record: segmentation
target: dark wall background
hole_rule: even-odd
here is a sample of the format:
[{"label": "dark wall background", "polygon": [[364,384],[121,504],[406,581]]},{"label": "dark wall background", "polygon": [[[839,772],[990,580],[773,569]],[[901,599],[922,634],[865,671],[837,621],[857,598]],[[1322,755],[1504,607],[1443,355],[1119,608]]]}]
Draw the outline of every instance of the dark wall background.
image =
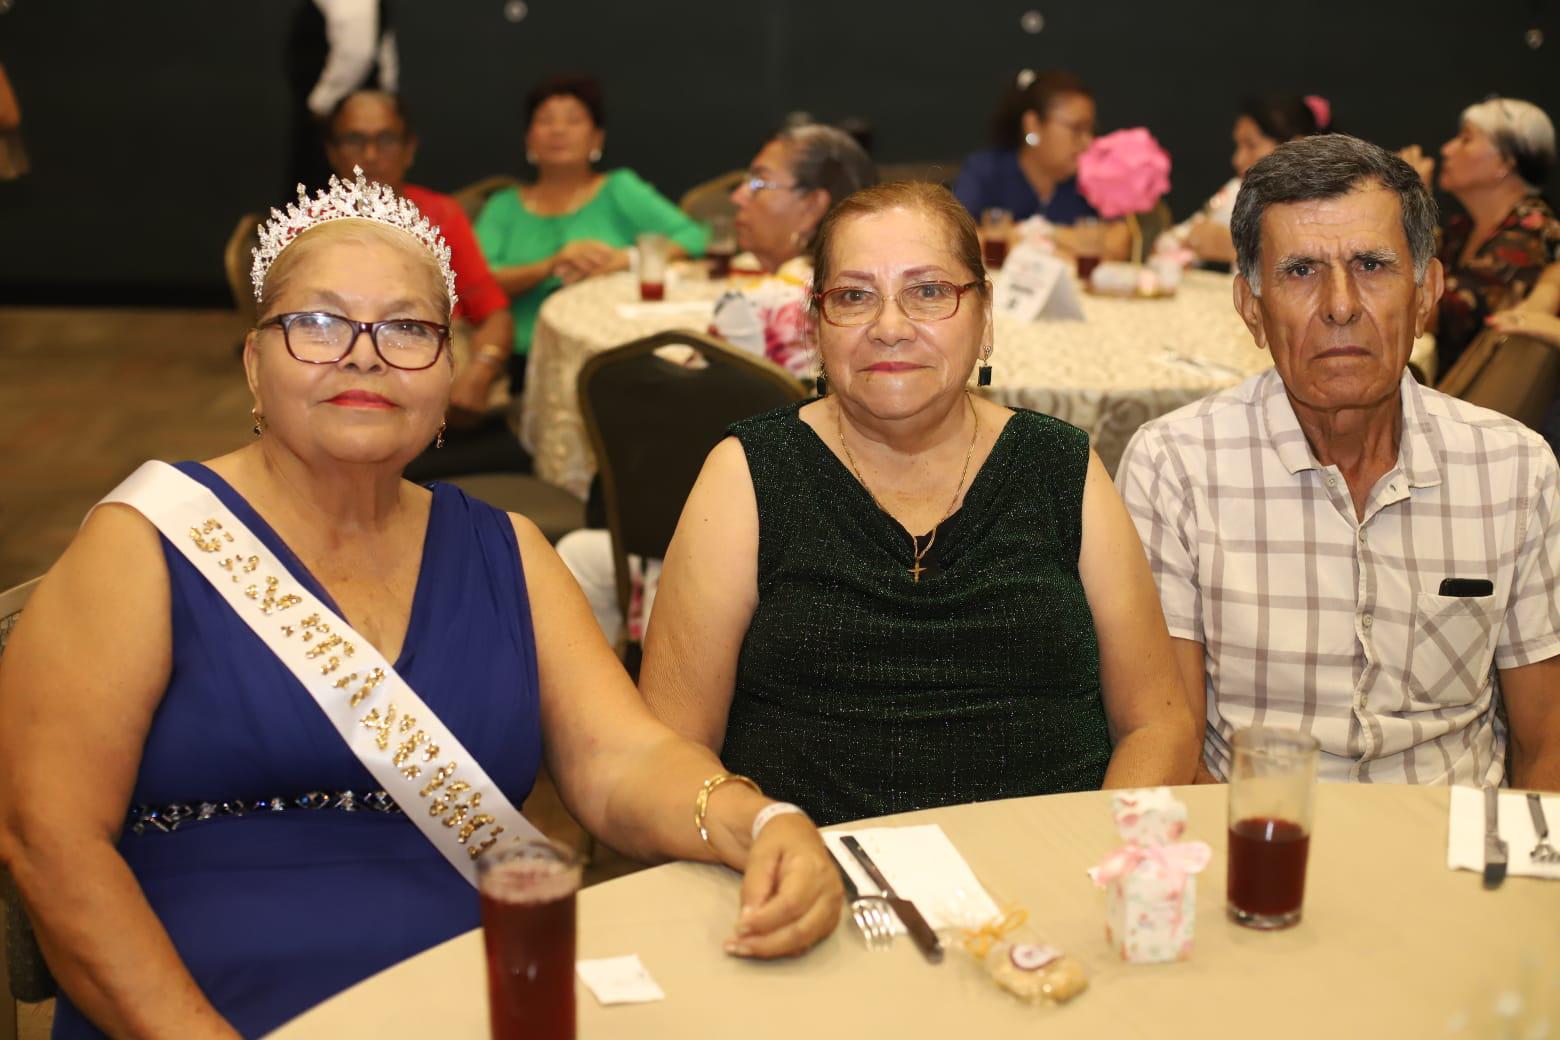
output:
[{"label": "dark wall background", "polygon": [[[1560,118],[1560,5],[1548,0],[1386,0],[1297,3],[1105,3],[1076,0],[752,0],[662,3],[615,0],[533,0],[519,23],[506,20],[503,0],[400,0],[395,9],[404,93],[414,109],[423,143],[414,178],[443,190],[520,166],[519,104],[528,85],[545,72],[585,68],[601,75],[608,92],[607,165],[631,165],[673,198],[707,176],[743,165],[785,112],[804,108],[825,119],[859,115],[875,124],[879,162],[956,158],[981,146],[1000,84],[1022,67],[1066,66],[1083,75],[1097,92],[1102,130],[1146,124],[1174,157],[1172,208],[1182,216],[1228,177],[1229,131],[1237,98],[1258,91],[1316,92],[1332,100],[1337,127],[1394,147],[1414,141],[1433,148],[1452,135],[1460,108],[1493,92],[1527,98]],[[33,173],[0,189],[0,296],[9,301],[150,302],[224,300],[220,250],[238,214],[283,201],[290,115],[284,72],[288,34],[301,0],[237,3],[206,0],[17,0],[0,18],[0,56],[20,96]],[[1038,34],[1023,31],[1020,17],[1035,9],[1045,18]],[[1536,27],[1548,41],[1535,51],[1523,36]]]}]

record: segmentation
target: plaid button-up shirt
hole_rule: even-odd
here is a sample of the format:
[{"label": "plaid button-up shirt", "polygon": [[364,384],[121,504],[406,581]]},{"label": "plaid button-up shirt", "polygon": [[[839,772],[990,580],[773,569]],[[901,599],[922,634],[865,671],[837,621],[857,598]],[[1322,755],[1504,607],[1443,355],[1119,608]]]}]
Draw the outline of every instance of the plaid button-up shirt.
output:
[{"label": "plaid button-up shirt", "polygon": [[[1401,386],[1403,421],[1398,462],[1372,489],[1361,521],[1340,470],[1322,466],[1312,454],[1277,372],[1273,370],[1150,422],[1134,435],[1116,479],[1146,548],[1171,634],[1205,646],[1207,713],[1204,758],[1215,776],[1228,776],[1233,732],[1253,724],[1311,732],[1322,744],[1321,775],[1328,779],[1412,783],[1500,783],[1507,736],[1493,670],[1524,666],[1560,654],[1560,503],[1555,455],[1539,436],[1513,420],[1421,387],[1405,374]],[[1444,578],[1488,579],[1494,592],[1481,596],[1440,595]]]}]

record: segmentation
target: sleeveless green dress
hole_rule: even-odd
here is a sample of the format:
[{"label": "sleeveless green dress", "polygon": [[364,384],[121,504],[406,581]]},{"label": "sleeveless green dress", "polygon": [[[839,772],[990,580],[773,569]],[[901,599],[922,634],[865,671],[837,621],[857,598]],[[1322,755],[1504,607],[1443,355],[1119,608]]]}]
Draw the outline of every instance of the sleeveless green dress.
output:
[{"label": "sleeveless green dress", "polygon": [[769,796],[799,804],[821,825],[932,806],[1100,788],[1112,749],[1101,696],[1097,637],[1078,571],[1082,498],[1088,460],[1087,434],[1039,412],[1016,411],[968,488],[962,507],[939,528],[919,584],[911,579],[911,536],[885,512],[791,406],[732,425],[752,473],[759,517],[758,604],[742,647],[721,757],[728,769],[753,777]]}]

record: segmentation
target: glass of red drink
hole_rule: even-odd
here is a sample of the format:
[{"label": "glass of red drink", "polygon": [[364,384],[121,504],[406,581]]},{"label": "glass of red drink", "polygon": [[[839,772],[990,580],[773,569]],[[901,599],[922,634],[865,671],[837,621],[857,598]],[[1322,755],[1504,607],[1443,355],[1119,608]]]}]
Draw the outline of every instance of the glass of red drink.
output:
[{"label": "glass of red drink", "polygon": [[1080,282],[1086,286],[1090,283],[1092,272],[1101,262],[1104,246],[1104,229],[1097,219],[1091,218],[1082,218],[1073,227],[1073,245],[1077,276]]},{"label": "glass of red drink", "polygon": [[1004,209],[994,207],[986,209],[982,212],[980,232],[983,264],[990,270],[1000,269],[1005,261],[1013,231],[1013,218],[1011,212]]},{"label": "glass of red drink", "polygon": [[710,262],[710,275],[712,279],[722,280],[729,277],[731,262],[737,252],[737,239],[734,225],[731,216],[717,215],[708,222],[709,231],[706,245],[705,256]]},{"label": "glass of red drink", "polygon": [[487,963],[491,1035],[494,1040],[572,1040],[575,1036],[576,893],[580,885],[582,864],[572,852],[550,842],[539,840],[489,852],[478,862],[479,892]]},{"label": "glass of red drink", "polygon": [[1229,844],[1227,882],[1227,914],[1235,923],[1258,929],[1283,929],[1300,922],[1313,813],[1319,745],[1314,737],[1294,731],[1252,727],[1235,732],[1228,801]]},{"label": "glass of red drink", "polygon": [[638,271],[641,299],[645,301],[658,301],[664,299],[666,271],[669,258],[669,241],[664,235],[653,232],[639,234],[636,241],[638,249]]}]

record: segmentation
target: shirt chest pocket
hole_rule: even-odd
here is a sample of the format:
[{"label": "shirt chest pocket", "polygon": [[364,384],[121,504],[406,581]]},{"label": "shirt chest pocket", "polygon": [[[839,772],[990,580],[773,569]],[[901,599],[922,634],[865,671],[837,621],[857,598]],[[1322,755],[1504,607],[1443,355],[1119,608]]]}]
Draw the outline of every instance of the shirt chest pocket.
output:
[{"label": "shirt chest pocket", "polygon": [[1471,704],[1478,698],[1487,680],[1493,659],[1494,632],[1497,616],[1494,597],[1450,597],[1422,592],[1417,598],[1410,638],[1408,676],[1411,694],[1417,700],[1435,705],[1450,706]]}]

